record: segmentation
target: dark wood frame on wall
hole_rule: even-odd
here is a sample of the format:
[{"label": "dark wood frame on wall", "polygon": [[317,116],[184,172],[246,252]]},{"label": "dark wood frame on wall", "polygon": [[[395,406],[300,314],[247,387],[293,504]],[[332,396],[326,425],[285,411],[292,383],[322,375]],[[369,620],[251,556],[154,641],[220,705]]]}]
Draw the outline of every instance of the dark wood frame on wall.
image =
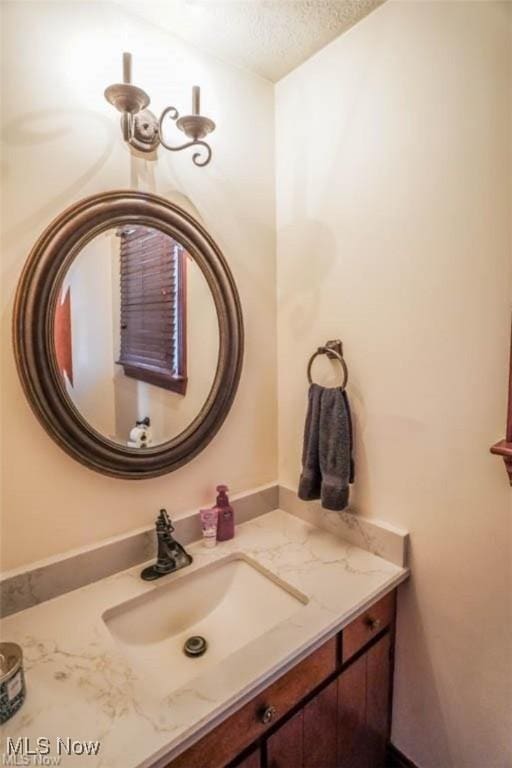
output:
[{"label": "dark wood frame on wall", "polygon": [[[148,478],[171,472],[189,461],[211,441],[228,414],[238,386],[243,358],[243,322],[240,302],[235,282],[223,255],[206,230],[187,212],[163,198],[153,194],[122,190],[103,193],[83,199],[60,214],[41,235],[31,251],[18,285],[13,316],[13,339],[16,362],[22,384],[33,411],[50,436],[71,456],[90,468],[110,476],[129,479]],[[164,444],[140,450],[117,444],[97,432],[84,420],[67,395],[57,364],[54,343],[54,320],[56,303],[64,275],[81,248],[101,232],[128,223],[137,223],[157,228],[180,242],[199,266],[211,290],[217,312],[219,328],[219,355],[215,377],[209,394],[199,414],[183,432]]]},{"label": "dark wood frame on wall", "polygon": [[509,476],[510,483],[512,486],[512,328],[511,330],[511,341],[509,371],[509,380],[508,403],[506,437],[491,447],[491,453],[502,456]]}]

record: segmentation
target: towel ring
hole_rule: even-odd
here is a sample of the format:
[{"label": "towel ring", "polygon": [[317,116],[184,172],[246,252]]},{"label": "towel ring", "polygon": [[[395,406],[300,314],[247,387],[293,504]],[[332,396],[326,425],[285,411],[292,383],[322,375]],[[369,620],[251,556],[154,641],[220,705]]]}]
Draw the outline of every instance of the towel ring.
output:
[{"label": "towel ring", "polygon": [[327,342],[325,346],[318,347],[309,360],[307,368],[307,376],[309,384],[313,383],[311,372],[313,363],[318,355],[325,354],[331,359],[337,359],[342,366],[344,378],[341,386],[341,390],[345,390],[348,380],[348,369],[342,354],[342,347],[340,341],[335,341],[333,342]]}]

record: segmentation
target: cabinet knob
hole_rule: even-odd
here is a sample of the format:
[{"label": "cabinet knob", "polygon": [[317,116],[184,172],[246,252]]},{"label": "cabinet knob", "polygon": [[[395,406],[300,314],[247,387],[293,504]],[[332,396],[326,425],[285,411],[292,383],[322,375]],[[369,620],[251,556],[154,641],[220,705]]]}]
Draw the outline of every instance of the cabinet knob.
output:
[{"label": "cabinet knob", "polygon": [[261,722],[265,725],[271,723],[274,718],[277,712],[276,708],[273,706],[269,706],[262,710],[261,710],[259,718]]},{"label": "cabinet knob", "polygon": [[382,623],[380,619],[369,616],[368,615],[365,619],[365,623],[367,627],[368,627],[370,631],[374,631],[378,630],[381,626]]}]

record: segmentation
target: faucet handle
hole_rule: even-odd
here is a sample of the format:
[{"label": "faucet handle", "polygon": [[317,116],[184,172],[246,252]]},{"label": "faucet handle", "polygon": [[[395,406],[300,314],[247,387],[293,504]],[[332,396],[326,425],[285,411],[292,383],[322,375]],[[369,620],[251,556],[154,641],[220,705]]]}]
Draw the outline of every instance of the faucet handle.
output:
[{"label": "faucet handle", "polygon": [[166,510],[167,509],[161,508],[156,523],[157,532],[166,533],[170,533],[174,531],[174,528]]}]

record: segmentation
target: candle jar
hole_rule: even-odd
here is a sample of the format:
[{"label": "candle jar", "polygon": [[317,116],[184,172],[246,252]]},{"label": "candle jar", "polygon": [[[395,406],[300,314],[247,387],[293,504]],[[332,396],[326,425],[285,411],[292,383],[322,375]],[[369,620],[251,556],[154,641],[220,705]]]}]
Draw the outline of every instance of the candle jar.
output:
[{"label": "candle jar", "polygon": [[22,663],[22,650],[20,646],[14,643],[6,642],[0,643],[0,723],[3,723],[10,719],[21,707],[25,699],[26,692],[24,675]]}]

